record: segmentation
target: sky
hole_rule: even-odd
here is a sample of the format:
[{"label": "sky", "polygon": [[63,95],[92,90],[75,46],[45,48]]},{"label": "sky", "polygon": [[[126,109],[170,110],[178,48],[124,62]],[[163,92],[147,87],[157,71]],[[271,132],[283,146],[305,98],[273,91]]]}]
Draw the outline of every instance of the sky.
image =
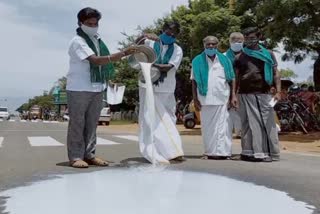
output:
[{"label": "sky", "polygon": [[[101,11],[102,15],[99,32],[104,40],[108,45],[112,52],[117,50],[118,46],[118,42],[126,39],[120,32],[125,32],[129,34],[136,33],[137,26],[147,26],[152,24],[157,19],[169,14],[172,9],[179,5],[187,4],[188,0],[138,0],[134,1],[124,0],[109,1],[93,0],[0,0],[0,19],[2,46],[2,52],[0,52],[0,105],[15,106],[34,96],[42,94],[44,90],[49,90],[57,79],[66,75],[68,68],[68,58],[67,51],[69,42],[74,35],[77,24],[76,14],[81,9],[88,6],[96,8]],[[312,60],[307,60],[297,66],[293,63],[280,62],[281,53],[277,54],[280,68],[291,68],[299,75],[298,79],[304,80],[312,74]]]}]

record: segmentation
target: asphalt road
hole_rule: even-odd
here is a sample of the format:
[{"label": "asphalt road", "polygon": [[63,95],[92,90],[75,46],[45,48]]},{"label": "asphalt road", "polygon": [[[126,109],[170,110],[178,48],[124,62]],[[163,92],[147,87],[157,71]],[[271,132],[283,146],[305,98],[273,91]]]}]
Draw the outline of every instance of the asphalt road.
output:
[{"label": "asphalt road", "polygon": [[[122,130],[120,125],[118,130],[112,132],[106,127],[100,127],[98,131],[99,143],[97,151],[98,156],[114,162],[108,169],[102,168],[92,167],[88,169],[75,169],[68,167],[65,142],[66,142],[67,124],[63,123],[23,122],[18,121],[12,122],[6,121],[0,123],[0,191],[2,191],[16,187],[25,185],[38,180],[47,179],[56,174],[60,174],[88,172],[123,167],[134,164],[146,164],[145,160],[140,155],[137,142],[137,133],[131,133],[126,130]],[[182,136],[187,161],[181,164],[172,164],[169,168],[176,169],[204,172],[225,176],[239,180],[253,183],[286,192],[296,200],[303,201],[316,207],[315,213],[320,213],[320,156],[300,154],[296,153],[283,153],[280,162],[266,163],[251,163],[240,161],[234,161],[228,160],[224,161],[202,160],[199,159],[202,153],[201,136]],[[0,214],[4,214],[4,210],[6,199],[0,197]],[[234,148],[234,153],[239,153],[239,143],[235,143]]]}]

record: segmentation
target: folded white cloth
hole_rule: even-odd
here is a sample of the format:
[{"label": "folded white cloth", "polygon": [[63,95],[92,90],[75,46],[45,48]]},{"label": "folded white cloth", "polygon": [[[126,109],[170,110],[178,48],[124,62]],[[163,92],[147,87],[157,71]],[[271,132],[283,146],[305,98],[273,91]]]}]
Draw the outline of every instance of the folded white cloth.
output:
[{"label": "folded white cloth", "polygon": [[125,86],[119,86],[116,84],[112,85],[114,86],[108,85],[107,90],[107,103],[111,105],[116,105],[122,103],[125,90]]}]

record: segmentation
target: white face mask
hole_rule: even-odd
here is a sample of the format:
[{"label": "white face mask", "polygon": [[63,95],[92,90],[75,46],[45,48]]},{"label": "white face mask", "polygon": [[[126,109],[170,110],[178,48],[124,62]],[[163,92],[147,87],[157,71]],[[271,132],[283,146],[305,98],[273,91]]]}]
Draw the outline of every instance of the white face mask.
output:
[{"label": "white face mask", "polygon": [[240,52],[241,51],[243,47],[243,43],[242,43],[236,42],[238,43],[231,43],[230,46],[231,50],[235,52]]},{"label": "white face mask", "polygon": [[83,24],[81,24],[81,29],[89,36],[93,37],[93,36],[97,35],[98,29],[98,27],[89,27]]}]

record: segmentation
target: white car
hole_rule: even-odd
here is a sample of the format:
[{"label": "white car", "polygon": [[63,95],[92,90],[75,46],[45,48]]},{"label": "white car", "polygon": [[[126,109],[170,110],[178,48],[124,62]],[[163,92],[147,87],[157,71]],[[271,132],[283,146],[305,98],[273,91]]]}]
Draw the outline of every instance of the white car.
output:
[{"label": "white car", "polygon": [[0,107],[0,119],[9,120],[10,119],[10,115],[8,111],[8,108],[6,107]]},{"label": "white car", "polygon": [[99,119],[99,125],[106,124],[104,125],[109,125],[111,118],[110,108],[109,107],[106,107],[102,108]]}]

